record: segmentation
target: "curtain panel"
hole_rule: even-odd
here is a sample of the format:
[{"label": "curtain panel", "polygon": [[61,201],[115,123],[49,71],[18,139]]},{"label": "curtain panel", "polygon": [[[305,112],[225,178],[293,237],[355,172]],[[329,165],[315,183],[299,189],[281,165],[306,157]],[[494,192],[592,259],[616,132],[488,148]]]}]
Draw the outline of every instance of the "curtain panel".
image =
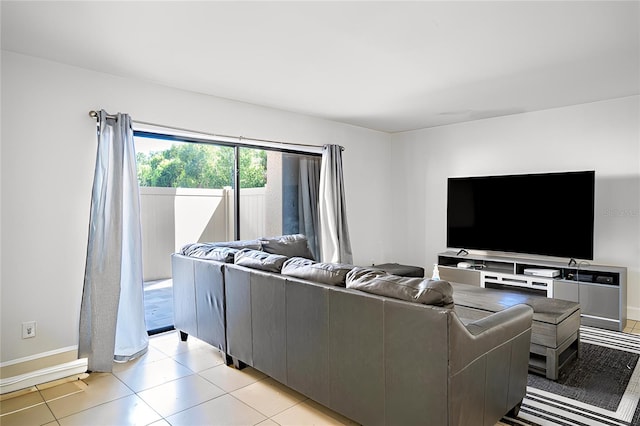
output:
[{"label": "curtain panel", "polygon": [[321,262],[342,263],[352,264],[353,260],[347,220],[342,160],[342,147],[338,145],[327,145],[323,146],[319,191],[319,202],[320,254]]},{"label": "curtain panel", "polygon": [[131,118],[125,114],[117,114],[114,119],[103,110],[98,113],[98,145],[92,195],[85,275],[80,317],[79,344],[79,357],[88,359],[88,369],[92,371],[111,372],[113,361],[127,361],[145,353],[149,345],[144,316],[142,265],[142,245],[140,219],[140,204]]},{"label": "curtain panel", "polygon": [[299,165],[298,206],[299,232],[305,235],[308,241],[309,247],[316,260],[320,260],[319,238],[318,234],[319,224],[318,199],[320,180],[320,168],[321,162],[319,158],[305,157],[301,157]]}]

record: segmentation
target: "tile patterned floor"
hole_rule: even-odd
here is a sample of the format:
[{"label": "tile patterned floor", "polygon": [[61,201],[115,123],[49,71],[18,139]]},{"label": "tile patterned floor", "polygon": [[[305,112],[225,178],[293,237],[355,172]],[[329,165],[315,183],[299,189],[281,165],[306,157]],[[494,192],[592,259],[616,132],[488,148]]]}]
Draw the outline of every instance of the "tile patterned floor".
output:
[{"label": "tile patterned floor", "polygon": [[624,327],[624,332],[633,334],[637,334],[640,335],[640,321],[630,320],[628,320],[625,329]]},{"label": "tile patterned floor", "polygon": [[[114,365],[114,373],[93,373],[79,380],[40,385],[31,389],[2,396],[0,403],[1,426],[58,425],[64,426],[71,425],[226,425],[355,425],[352,421],[290,389],[250,367],[238,370],[225,366],[218,350],[192,337],[186,342],[180,342],[177,333],[173,331],[150,337],[149,352],[134,362]],[[624,331],[640,335],[640,321],[629,321]]]},{"label": "tile patterned floor", "polygon": [[314,402],[250,367],[239,370],[224,365],[220,352],[210,346],[191,337],[185,342],[180,342],[176,331],[151,336],[148,354],[133,362],[114,365],[113,373],[93,373],[82,379],[63,383],[52,387],[45,385],[3,396],[0,406],[0,422],[1,426],[56,425],[191,425],[331,425],[355,425],[352,421]]}]

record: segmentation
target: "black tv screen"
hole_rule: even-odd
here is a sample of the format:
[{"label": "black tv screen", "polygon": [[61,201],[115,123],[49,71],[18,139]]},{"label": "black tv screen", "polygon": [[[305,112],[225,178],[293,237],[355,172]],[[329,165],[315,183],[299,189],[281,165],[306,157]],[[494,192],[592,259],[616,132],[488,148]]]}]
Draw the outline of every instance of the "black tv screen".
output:
[{"label": "black tv screen", "polygon": [[590,171],[473,177],[457,177],[448,179],[447,217],[447,244],[448,248],[487,250],[593,260],[594,212],[594,197],[595,171]]}]

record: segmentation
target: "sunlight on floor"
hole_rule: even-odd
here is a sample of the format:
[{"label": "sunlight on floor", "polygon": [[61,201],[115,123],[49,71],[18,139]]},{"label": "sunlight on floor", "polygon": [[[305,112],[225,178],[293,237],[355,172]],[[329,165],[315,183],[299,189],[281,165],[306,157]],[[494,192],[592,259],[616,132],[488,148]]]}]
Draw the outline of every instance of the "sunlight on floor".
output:
[{"label": "sunlight on floor", "polygon": [[161,289],[170,288],[172,287],[172,279],[162,279],[164,280],[149,281],[144,283],[144,289],[145,291],[150,290],[157,290]]}]

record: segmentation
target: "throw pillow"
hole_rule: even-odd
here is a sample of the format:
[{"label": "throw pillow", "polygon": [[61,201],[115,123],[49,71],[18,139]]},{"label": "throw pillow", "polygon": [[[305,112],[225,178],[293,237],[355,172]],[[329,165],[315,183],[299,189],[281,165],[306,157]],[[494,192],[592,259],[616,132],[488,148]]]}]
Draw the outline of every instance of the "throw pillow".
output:
[{"label": "throw pillow", "polygon": [[268,238],[261,238],[262,250],[268,253],[283,255],[289,257],[301,257],[310,259],[314,259],[312,252],[309,248],[306,236],[299,234],[294,234]]},{"label": "throw pillow", "polygon": [[370,293],[393,298],[430,305],[441,306],[450,308],[453,307],[453,290],[449,282],[440,280],[436,280],[406,277],[392,275],[380,270],[374,269],[356,267],[347,274],[346,281],[346,287],[355,289]]},{"label": "throw pillow", "polygon": [[281,270],[284,263],[288,258],[285,256],[274,254],[270,254],[262,251],[247,249],[242,249],[236,253],[234,263],[238,265],[260,270],[279,273]]},{"label": "throw pillow", "polygon": [[298,257],[294,257],[287,260],[284,264],[282,270],[282,274],[315,282],[345,287],[345,281],[347,273],[353,268],[353,265],[328,263],[317,263],[309,259]]},{"label": "throw pillow", "polygon": [[199,256],[194,257],[200,257],[206,259],[213,260],[226,263],[234,263],[235,254],[240,250],[234,248],[224,247],[214,247],[209,250],[203,253]]},{"label": "throw pillow", "polygon": [[245,249],[261,250],[261,241],[257,239],[252,240],[242,240],[222,242],[217,242],[211,243],[218,247],[227,247],[237,249]]},{"label": "throw pillow", "polygon": [[261,249],[261,244],[260,240],[240,240],[238,241],[216,242],[190,243],[183,246],[180,251],[180,254],[192,257],[202,257],[202,255],[208,253],[215,248],[232,248],[238,250],[246,248],[250,249],[259,250]]}]

